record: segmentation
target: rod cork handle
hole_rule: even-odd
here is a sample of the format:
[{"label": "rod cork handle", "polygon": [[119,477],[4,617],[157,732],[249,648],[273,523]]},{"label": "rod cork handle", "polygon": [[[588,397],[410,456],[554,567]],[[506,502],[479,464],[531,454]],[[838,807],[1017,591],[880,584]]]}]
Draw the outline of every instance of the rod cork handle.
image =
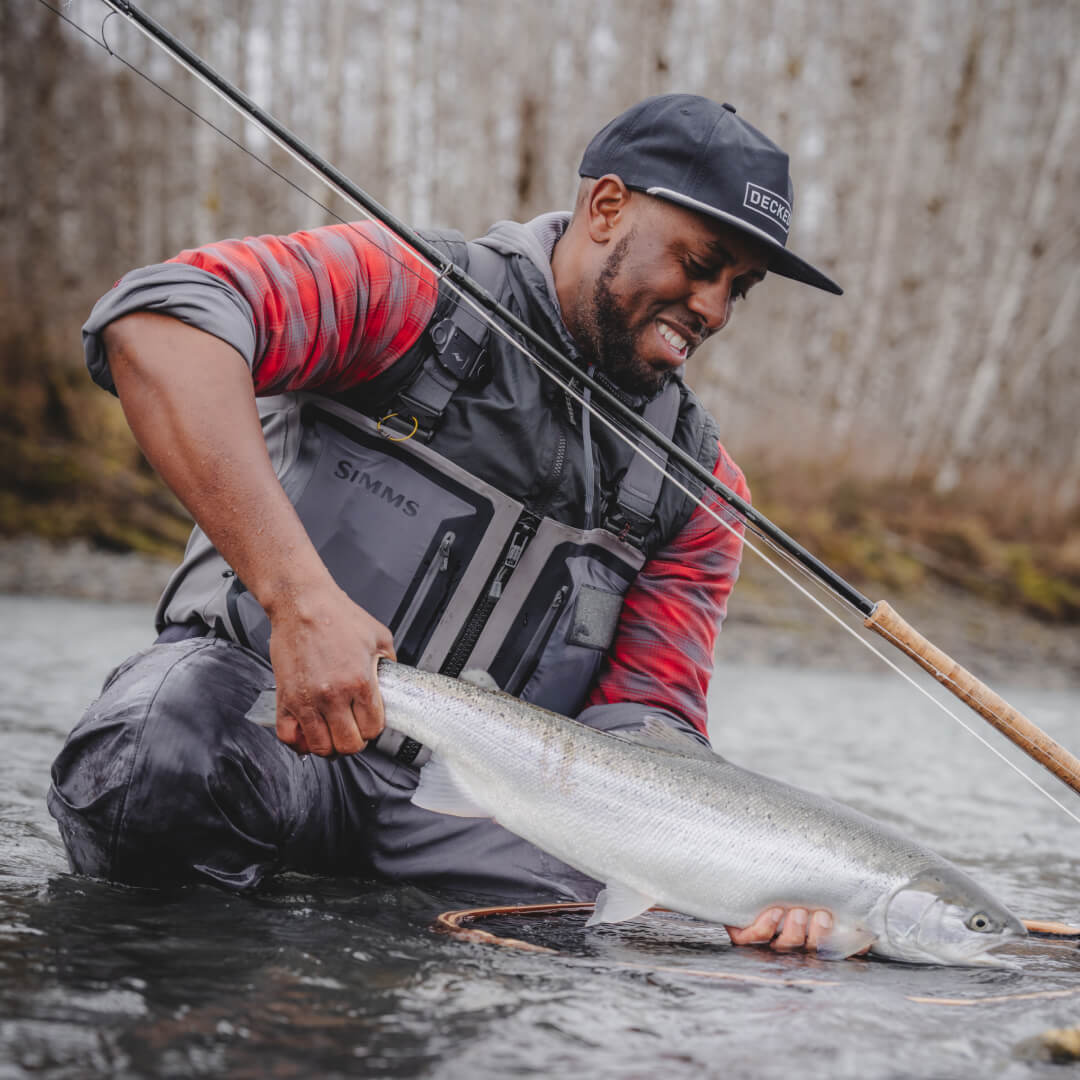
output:
[{"label": "rod cork handle", "polygon": [[1032,758],[1037,761],[1075,791],[1080,792],[1080,760],[1055,741],[997,694],[912,627],[886,601],[879,601],[863,623],[906,654],[944,686],[963,701]]}]

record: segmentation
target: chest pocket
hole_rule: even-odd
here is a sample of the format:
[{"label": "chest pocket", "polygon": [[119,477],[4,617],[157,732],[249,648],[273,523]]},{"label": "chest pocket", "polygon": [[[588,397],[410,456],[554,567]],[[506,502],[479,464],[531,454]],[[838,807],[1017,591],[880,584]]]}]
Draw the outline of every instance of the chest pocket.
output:
[{"label": "chest pocket", "polygon": [[[464,667],[485,670],[503,690],[565,715],[576,715],[615,636],[625,594],[646,560],[642,542],[652,523],[663,480],[665,459],[652,450],[633,457],[606,512],[604,529],[579,530],[547,518],[542,520]],[[678,417],[679,391],[672,383],[648,405],[644,417],[665,436],[671,437]]]},{"label": "chest pocket", "polygon": [[[336,404],[313,398],[301,406],[300,452],[280,479],[313,543],[336,582],[353,599],[392,630],[400,661],[437,667],[442,658],[426,653],[441,623],[440,640],[452,638],[460,610],[481,590],[521,511],[521,505],[468,474],[421,444],[387,440],[368,418]],[[234,636],[266,657],[269,653],[269,622],[261,606],[239,581],[229,591],[228,612]]]},{"label": "chest pocket", "polygon": [[468,660],[465,667],[486,670],[505,691],[562,714],[575,716],[615,635],[623,597],[643,563],[644,554],[602,529],[580,531],[546,518],[540,524],[519,565]]}]

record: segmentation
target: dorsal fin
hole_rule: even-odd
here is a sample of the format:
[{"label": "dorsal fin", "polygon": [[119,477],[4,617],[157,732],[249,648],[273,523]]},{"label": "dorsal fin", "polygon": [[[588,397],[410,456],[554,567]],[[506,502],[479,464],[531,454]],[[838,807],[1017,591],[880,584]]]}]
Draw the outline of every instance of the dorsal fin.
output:
[{"label": "dorsal fin", "polygon": [[476,668],[465,670],[458,676],[460,680],[471,684],[485,690],[497,692],[501,690],[498,684],[487,670]]}]

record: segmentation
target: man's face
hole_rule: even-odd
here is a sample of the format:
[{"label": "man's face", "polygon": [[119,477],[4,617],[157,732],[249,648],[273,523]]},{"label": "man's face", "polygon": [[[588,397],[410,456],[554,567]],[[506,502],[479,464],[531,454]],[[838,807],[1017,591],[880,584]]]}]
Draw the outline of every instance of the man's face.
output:
[{"label": "man's face", "polygon": [[766,246],[727,225],[660,199],[634,193],[634,212],[597,272],[591,291],[585,290],[575,315],[576,331],[583,356],[629,393],[651,397],[707,337],[727,324],[733,303],[764,277],[767,263]]}]

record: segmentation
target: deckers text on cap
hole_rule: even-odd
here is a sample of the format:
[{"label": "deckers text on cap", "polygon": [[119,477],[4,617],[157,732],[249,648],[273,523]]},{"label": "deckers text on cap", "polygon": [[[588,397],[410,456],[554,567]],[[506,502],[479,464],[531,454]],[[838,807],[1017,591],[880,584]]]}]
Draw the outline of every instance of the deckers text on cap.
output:
[{"label": "deckers text on cap", "polygon": [[697,95],[671,94],[648,98],[616,117],[594,137],[586,149],[578,175],[596,179],[607,174],[617,174],[627,186],[685,206],[720,220],[764,242],[770,248],[769,271],[840,295],[843,290],[823,273],[785,248],[791,221],[793,194],[787,154],[758,130],[736,115],[735,108]]}]

